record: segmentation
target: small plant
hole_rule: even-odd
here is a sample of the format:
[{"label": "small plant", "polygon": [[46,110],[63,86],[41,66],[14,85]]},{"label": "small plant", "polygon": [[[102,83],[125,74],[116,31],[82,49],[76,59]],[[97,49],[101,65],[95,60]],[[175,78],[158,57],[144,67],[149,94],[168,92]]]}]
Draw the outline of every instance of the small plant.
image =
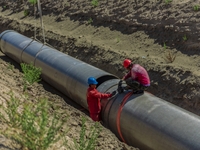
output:
[{"label": "small plant", "polygon": [[186,40],[188,39],[186,35],[184,35],[183,38],[184,41],[188,41]]},{"label": "small plant", "polygon": [[1,106],[1,112],[0,117],[1,121],[10,126],[5,130],[7,131],[0,131],[0,133],[7,137],[12,139],[22,146],[24,148],[32,150],[45,150],[50,147],[53,143],[55,143],[63,138],[63,144],[64,142],[64,135],[68,131],[64,131],[63,134],[60,134],[60,130],[64,128],[63,127],[64,121],[59,120],[54,113],[53,117],[49,115],[48,116],[49,107],[47,99],[43,99],[39,100],[38,104],[36,105],[30,102],[30,100],[27,100],[22,103],[20,99],[15,98],[12,93],[11,96],[11,101],[7,100],[5,106]]},{"label": "small plant", "polygon": [[167,49],[166,43],[165,42],[163,46],[165,50],[166,49]]},{"label": "small plant", "polygon": [[92,6],[97,7],[98,5],[98,0],[92,0],[91,2]]},{"label": "small plant", "polygon": [[90,24],[94,21],[92,20],[94,19],[90,18],[89,17],[88,24]]},{"label": "small plant", "polygon": [[24,15],[25,17],[29,15],[29,13],[30,13],[28,9],[25,9],[24,11]]},{"label": "small plant", "polygon": [[168,4],[172,2],[172,0],[165,0],[165,4]]},{"label": "small plant", "polygon": [[166,61],[170,63],[174,62],[175,58],[176,58],[176,54],[171,52],[172,51],[169,51],[165,58]]},{"label": "small plant", "polygon": [[116,41],[117,44],[118,42],[119,44],[120,40],[117,36]]},{"label": "small plant", "polygon": [[194,11],[198,11],[199,9],[199,5],[196,5],[193,7]]},{"label": "small plant", "polygon": [[37,0],[29,0],[29,2],[33,5],[35,5],[37,2]]},{"label": "small plant", "polygon": [[3,115],[3,113],[0,113],[0,117],[1,121],[5,123],[10,127],[19,127],[20,125],[20,118],[18,110],[19,106],[21,105],[19,100],[15,98],[12,92],[7,93],[10,95],[10,100],[6,100],[6,106],[1,105],[0,108],[4,110],[2,111],[4,111],[6,115]]},{"label": "small plant", "polygon": [[9,63],[7,68],[13,71],[14,67],[14,65],[13,65],[10,63]]},{"label": "small plant", "polygon": [[42,79],[40,79],[41,72],[41,68],[38,68],[32,65],[33,64],[28,64],[22,63],[19,65],[21,65],[22,71],[24,74],[24,78],[23,76],[24,82],[24,90],[23,88],[24,92],[26,90],[28,85],[32,85],[33,83],[38,82]]},{"label": "small plant", "polygon": [[91,129],[89,134],[88,136],[89,140],[87,139],[86,138],[86,127],[85,122],[86,124],[86,118],[82,118],[82,126],[79,138],[79,140],[74,140],[75,148],[75,150],[95,150],[95,149],[97,138],[98,137],[101,130],[98,122],[95,122],[95,124],[92,129]]}]

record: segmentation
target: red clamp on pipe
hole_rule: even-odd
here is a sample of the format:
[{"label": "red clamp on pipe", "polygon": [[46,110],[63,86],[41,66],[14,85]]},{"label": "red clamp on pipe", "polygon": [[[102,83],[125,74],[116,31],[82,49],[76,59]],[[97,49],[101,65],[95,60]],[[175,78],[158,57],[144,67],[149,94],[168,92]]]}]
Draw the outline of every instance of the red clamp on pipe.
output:
[{"label": "red clamp on pipe", "polygon": [[133,93],[134,92],[131,92],[127,93],[120,104],[120,106],[118,110],[117,115],[116,123],[118,132],[121,139],[124,143],[126,143],[122,135],[120,127],[120,118],[122,109],[128,99]]}]

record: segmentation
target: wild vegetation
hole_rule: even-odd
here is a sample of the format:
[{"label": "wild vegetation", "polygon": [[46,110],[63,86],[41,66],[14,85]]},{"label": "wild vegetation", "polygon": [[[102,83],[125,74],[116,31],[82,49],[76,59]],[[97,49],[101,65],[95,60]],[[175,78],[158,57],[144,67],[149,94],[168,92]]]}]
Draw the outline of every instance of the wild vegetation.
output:
[{"label": "wild vegetation", "polygon": [[[16,97],[12,91],[8,92],[10,93],[6,93],[10,96],[10,99],[5,99],[5,102],[1,103],[0,108],[0,122],[8,126],[5,130],[1,130],[0,134],[12,140],[16,143],[20,145],[22,149],[27,148],[30,150],[45,150],[51,147],[54,143],[60,142],[60,146],[76,150],[94,150],[96,145],[96,140],[99,134],[100,128],[98,123],[94,124],[96,125],[90,130],[87,140],[86,137],[86,129],[85,125],[86,121],[86,117],[82,119],[82,128],[80,132],[80,136],[79,140],[74,139],[74,144],[70,144],[66,138],[67,133],[69,129],[66,125],[67,120],[69,116],[64,118],[58,113],[54,112],[54,114],[50,113],[52,104],[44,97],[39,99],[35,99],[33,103],[28,94],[29,93],[25,93],[19,97]],[[26,64],[22,63],[21,67],[24,74],[24,90],[27,90],[27,84],[32,85],[32,84],[40,81],[41,69],[36,67],[31,64]],[[11,65],[9,65],[9,69],[12,69]]]}]

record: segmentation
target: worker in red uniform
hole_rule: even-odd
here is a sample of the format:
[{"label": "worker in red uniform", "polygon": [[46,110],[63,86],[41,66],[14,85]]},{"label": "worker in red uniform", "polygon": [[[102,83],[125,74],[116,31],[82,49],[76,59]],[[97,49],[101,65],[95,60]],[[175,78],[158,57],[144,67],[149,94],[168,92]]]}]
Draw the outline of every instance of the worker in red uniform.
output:
[{"label": "worker in red uniform", "polygon": [[93,121],[98,121],[102,120],[100,118],[101,104],[100,102],[101,98],[109,98],[116,94],[116,91],[115,91],[110,94],[111,93],[107,94],[101,93],[97,91],[96,87],[98,83],[94,77],[89,77],[88,80],[89,88],[87,90],[87,100],[90,116]]},{"label": "worker in red uniform", "polygon": [[136,93],[143,93],[145,89],[146,91],[147,89],[150,85],[150,79],[148,74],[145,68],[144,68],[138,64],[132,64],[131,60],[129,59],[125,59],[123,62],[123,67],[130,71],[121,79],[124,80],[125,80],[126,84]]}]

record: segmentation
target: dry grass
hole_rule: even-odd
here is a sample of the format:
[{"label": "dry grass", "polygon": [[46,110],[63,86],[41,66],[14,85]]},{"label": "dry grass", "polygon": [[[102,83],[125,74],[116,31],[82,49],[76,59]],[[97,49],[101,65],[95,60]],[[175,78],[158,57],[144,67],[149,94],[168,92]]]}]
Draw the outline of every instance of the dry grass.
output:
[{"label": "dry grass", "polygon": [[166,62],[171,63],[173,63],[176,58],[176,56],[175,52],[169,51],[168,52],[165,56],[165,58]]}]

